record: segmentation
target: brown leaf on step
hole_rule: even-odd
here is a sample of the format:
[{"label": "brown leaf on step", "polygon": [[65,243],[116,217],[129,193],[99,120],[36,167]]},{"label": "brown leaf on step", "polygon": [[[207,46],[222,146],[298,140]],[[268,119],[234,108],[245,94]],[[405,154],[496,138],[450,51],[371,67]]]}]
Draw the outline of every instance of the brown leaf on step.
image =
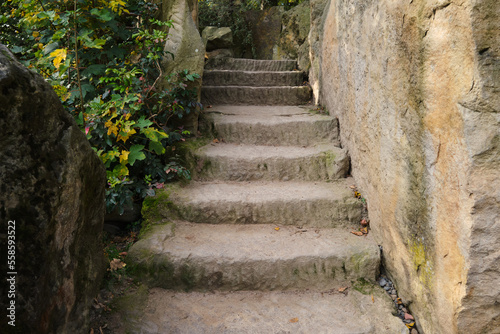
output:
[{"label": "brown leaf on step", "polygon": [[413,326],[414,328],[415,323],[413,321],[412,323],[406,324],[405,324],[410,330]]},{"label": "brown leaf on step", "polygon": [[348,289],[347,285],[346,287],[342,287],[338,289],[339,292],[343,292],[347,289]]},{"label": "brown leaf on step", "polygon": [[274,229],[277,231],[281,230],[280,229],[280,227],[275,227]]},{"label": "brown leaf on step", "polygon": [[397,297],[396,302],[398,305],[400,304],[403,304],[402,300],[400,299],[402,298],[398,298]]},{"label": "brown leaf on step", "polygon": [[350,188],[352,189],[356,189],[356,186],[355,185],[351,185]]},{"label": "brown leaf on step", "polygon": [[363,227],[365,228],[360,228],[360,232],[362,232],[364,234],[368,234],[368,230],[367,227]]},{"label": "brown leaf on step", "polygon": [[360,223],[362,226],[368,226],[368,221],[366,219],[362,219]]},{"label": "brown leaf on step", "polygon": [[114,258],[111,262],[110,260],[110,267],[111,271],[116,271],[116,270],[124,268],[127,265],[119,259]]},{"label": "brown leaf on step", "polygon": [[213,140],[213,143],[219,143],[219,140],[217,138]]},{"label": "brown leaf on step", "polygon": [[407,313],[405,313],[405,317],[404,315],[405,320],[414,320],[414,318],[411,314]]},{"label": "brown leaf on step", "polygon": [[297,318],[292,318],[291,320],[290,318],[290,323],[295,323],[299,321],[299,319]]},{"label": "brown leaf on step", "polygon": [[359,236],[363,236],[363,232],[357,231],[351,231],[352,234]]},{"label": "brown leaf on step", "polygon": [[375,296],[371,295],[372,303],[374,303],[374,297]]}]

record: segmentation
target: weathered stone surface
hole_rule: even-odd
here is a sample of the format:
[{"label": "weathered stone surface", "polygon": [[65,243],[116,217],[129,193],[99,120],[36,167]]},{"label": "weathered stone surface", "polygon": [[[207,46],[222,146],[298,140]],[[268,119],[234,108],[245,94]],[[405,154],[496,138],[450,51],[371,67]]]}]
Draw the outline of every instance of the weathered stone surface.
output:
[{"label": "weathered stone surface", "polygon": [[[2,261],[0,267],[2,273],[17,272],[15,297],[16,307],[15,327],[8,326],[5,321],[10,321],[5,315],[6,305],[11,299],[7,297],[6,276],[2,278],[0,303],[2,311],[1,327],[4,332],[29,333],[88,333],[89,310],[92,300],[98,292],[105,267],[102,249],[102,232],[105,209],[104,198],[104,187],[106,180],[104,167],[71,116],[64,110],[56,94],[41,76],[24,68],[4,46],[0,46],[0,126],[2,130],[0,137],[0,152],[2,159],[0,166],[0,218],[2,229],[0,233]],[[8,221],[15,221],[15,268],[7,269],[7,243]]]},{"label": "weathered stone surface", "polygon": [[307,104],[311,99],[311,90],[309,86],[275,86],[271,87],[235,86],[202,86],[202,103],[207,104],[247,105],[300,105]]},{"label": "weathered stone surface", "polygon": [[205,45],[207,51],[212,51],[218,49],[227,49],[233,47],[233,37],[231,29],[228,27],[224,27],[220,28],[212,26],[208,26],[203,30],[202,34],[202,38]]},{"label": "weathered stone surface", "polygon": [[176,215],[181,219],[199,223],[222,224],[271,224],[318,227],[329,227],[348,226],[359,222],[362,212],[362,202],[354,198],[348,186],[352,180],[347,179],[327,183],[318,182],[314,183],[293,181],[285,182],[266,182],[262,181],[248,182],[192,182],[185,187],[173,186],[166,190],[157,193],[168,193],[171,206],[161,212],[161,216],[168,218]]},{"label": "weathered stone surface", "polygon": [[328,333],[343,334],[347,333],[368,334],[407,334],[408,330],[398,318],[391,315],[393,308],[392,303],[380,288],[370,286],[360,292],[353,289],[346,294],[331,291],[327,293],[317,292],[265,292],[253,291],[204,293],[200,292],[185,293],[168,291],[158,288],[151,289],[141,315],[123,317],[119,323],[128,322],[129,326],[126,332],[147,334],[166,333],[191,334],[244,334],[267,333],[292,333],[297,334]]},{"label": "weathered stone surface", "polygon": [[310,29],[310,6],[309,1],[305,1],[289,10],[284,12],[282,16],[282,29],[277,46],[277,50],[274,55],[274,59],[297,59],[299,70],[307,72],[310,66],[309,53],[309,46],[308,37]]},{"label": "weathered stone surface", "polygon": [[[230,57],[230,58],[234,57],[234,53],[232,49],[218,49],[208,52],[206,52],[206,58],[209,59],[227,58]],[[204,72],[204,81],[205,79],[205,73],[207,72]]]},{"label": "weathered stone surface", "polygon": [[203,84],[207,86],[227,85],[232,86],[258,86],[262,87],[269,86],[298,86],[303,84],[304,78],[304,73],[296,71],[279,72],[267,71],[240,71],[218,70],[206,70],[204,74]]},{"label": "weathered stone surface", "polygon": [[310,27],[308,39],[310,68],[309,71],[309,83],[313,92],[313,103],[318,104],[321,71],[320,70],[321,54],[322,50],[323,34],[324,24],[328,11],[330,0],[309,0],[310,4]]},{"label": "weathered stone surface", "polygon": [[171,224],[154,226],[148,234],[142,238],[130,249],[127,261],[150,287],[157,287],[190,290],[217,290],[222,291],[255,290],[265,291],[274,290],[326,290],[362,279],[375,282],[379,273],[380,258],[378,245],[368,236],[360,238],[343,229],[300,229],[283,226],[277,232],[274,225],[220,225],[200,224],[178,221]]},{"label": "weathered stone surface", "polygon": [[[197,73],[202,77],[204,66],[205,47],[194,21],[197,4],[195,5],[193,0],[163,0],[162,4],[161,21],[167,21],[172,20],[173,27],[168,29],[169,37],[165,44],[165,51],[172,53],[164,57],[162,61],[162,65],[165,78],[170,74],[188,69],[190,73]],[[184,118],[183,124],[187,130],[195,131],[198,126],[198,113],[192,113]],[[191,83],[188,88],[194,88],[198,90],[200,97],[202,80],[198,79]],[[165,80],[163,85],[168,86],[168,82]]]},{"label": "weathered stone surface", "polygon": [[345,151],[331,144],[320,144],[310,147],[269,146],[243,145],[212,143],[201,148],[194,153],[196,167],[191,170],[193,178],[201,180],[212,180],[216,179],[230,181],[276,180],[287,181],[292,180],[315,181],[327,181],[346,177],[349,170],[349,159]]},{"label": "weathered stone surface", "polygon": [[291,71],[297,68],[297,62],[294,60],[283,60],[279,61],[273,60],[255,60],[251,59],[229,58],[222,58],[220,59],[215,59],[207,61],[205,68],[207,69],[228,70],[251,71]]},{"label": "weathered stone surface", "polygon": [[499,143],[500,133],[500,2],[492,0],[359,1],[331,0],[326,16],[322,37],[320,100],[340,119],[342,143],[352,157],[352,171],[364,196],[369,200],[371,226],[379,243],[383,245],[386,264],[402,297],[411,302],[411,309],[423,333],[500,333],[500,147]]},{"label": "weathered stone surface", "polygon": [[246,12],[245,16],[252,33],[253,45],[255,48],[255,58],[267,60],[274,59],[273,56],[276,52],[278,42],[280,37],[281,29],[281,17],[284,11],[281,6],[276,6],[263,10],[255,10]]},{"label": "weathered stone surface", "polygon": [[298,107],[294,106],[237,106],[223,105],[215,106],[205,113],[205,119],[199,127],[213,136],[232,143],[239,144],[268,145],[295,146],[307,146],[314,145],[319,142],[330,142],[336,146],[340,146],[337,119],[333,117],[324,115],[316,115],[311,112],[313,106]]}]

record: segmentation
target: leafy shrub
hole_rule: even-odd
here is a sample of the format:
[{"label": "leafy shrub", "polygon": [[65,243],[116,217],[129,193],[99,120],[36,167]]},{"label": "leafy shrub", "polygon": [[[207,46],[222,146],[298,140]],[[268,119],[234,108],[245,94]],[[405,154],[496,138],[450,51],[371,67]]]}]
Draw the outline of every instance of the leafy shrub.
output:
[{"label": "leafy shrub", "polygon": [[95,0],[41,0],[35,1],[11,0],[1,5],[0,27],[8,29],[9,33],[0,33],[0,41],[8,46],[26,66],[39,72],[53,87],[65,107],[75,118],[106,167],[107,177],[106,199],[108,212],[118,207],[122,213],[125,206],[152,193],[165,182],[178,178],[189,178],[189,171],[181,166],[171,146],[183,140],[190,132],[172,126],[172,118],[181,118],[202,106],[196,102],[197,95],[194,90],[187,89],[187,84],[200,76],[185,71],[164,75],[159,60],[168,53],[162,49],[168,36],[164,29],[172,26],[172,22],[161,22],[154,19],[158,7],[153,1]]}]

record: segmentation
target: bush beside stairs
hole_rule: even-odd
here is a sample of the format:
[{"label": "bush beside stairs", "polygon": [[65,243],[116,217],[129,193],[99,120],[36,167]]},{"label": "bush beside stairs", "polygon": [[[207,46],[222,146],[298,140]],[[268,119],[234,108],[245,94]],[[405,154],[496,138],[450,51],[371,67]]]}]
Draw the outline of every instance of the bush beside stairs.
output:
[{"label": "bush beside stairs", "polygon": [[349,233],[359,225],[363,207],[349,187],[354,181],[347,177],[350,160],[339,144],[337,120],[333,117],[311,112],[312,107],[304,106],[310,99],[310,88],[302,85],[304,73],[294,70],[297,62],[233,59],[226,59],[210,64],[204,75],[203,102],[214,106],[205,112],[204,132],[217,139],[193,151],[193,180],[189,184],[172,186],[145,201],[143,212],[149,224],[141,238],[130,250],[127,262],[148,288],[147,296],[137,305],[138,311],[124,321],[132,333],[408,333],[407,329],[400,320],[392,315],[393,302],[376,283],[381,261],[379,248],[369,235],[361,237]]}]

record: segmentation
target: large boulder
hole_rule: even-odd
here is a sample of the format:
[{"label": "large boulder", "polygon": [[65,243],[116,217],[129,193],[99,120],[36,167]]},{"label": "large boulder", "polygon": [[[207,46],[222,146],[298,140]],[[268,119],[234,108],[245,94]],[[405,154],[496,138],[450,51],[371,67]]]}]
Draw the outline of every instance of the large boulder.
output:
[{"label": "large boulder", "polygon": [[[19,63],[4,45],[0,45],[0,154],[2,161],[0,165],[0,184],[1,260],[0,269],[2,276],[0,306],[2,310],[1,327],[3,333],[88,333],[89,309],[92,300],[97,294],[105,269],[102,241],[103,220],[105,211],[104,190],[106,179],[104,167],[73,119],[62,106],[57,95],[41,76],[28,70]],[[7,268],[7,233],[10,247],[15,240],[15,253],[9,248],[12,261]],[[8,311],[9,318],[5,316],[5,311],[14,301],[15,312]],[[13,321],[16,327],[5,323]],[[5,278],[12,278],[8,285]]]},{"label": "large boulder", "polygon": [[233,37],[231,29],[232,28],[226,27],[219,28],[214,26],[208,26],[203,30],[202,34],[202,38],[206,46],[206,51],[213,51],[219,49],[230,49],[233,45]]},{"label": "large boulder", "polygon": [[277,51],[273,58],[276,60],[285,60],[289,59],[298,61],[298,68],[303,71],[307,72],[310,67],[309,46],[308,37],[311,23],[310,6],[309,1],[305,1],[289,10],[284,12],[282,16],[282,28],[277,47]]},{"label": "large boulder", "polygon": [[[205,46],[198,31],[196,23],[193,17],[196,18],[197,4],[196,0],[162,0],[162,10],[159,17],[162,21],[172,21],[173,27],[168,29],[169,37],[165,44],[164,50],[170,52],[162,61],[162,66],[165,77],[172,73],[179,72],[186,69],[191,73],[196,73],[202,76],[204,67]],[[184,126],[189,130],[193,131],[197,129],[198,125],[198,113],[189,115],[183,120]],[[200,99],[202,79],[201,78],[189,84],[189,88],[195,88],[198,92],[198,103]],[[165,79],[164,86],[168,88],[168,83]]]},{"label": "large boulder", "polygon": [[343,147],[349,151],[352,161],[352,173],[369,205],[372,231],[383,249],[385,264],[392,276],[402,298],[408,303],[422,333],[500,333],[500,19],[500,2],[496,0],[376,0],[331,0],[327,9],[321,36],[320,75],[319,98],[339,119]]}]

